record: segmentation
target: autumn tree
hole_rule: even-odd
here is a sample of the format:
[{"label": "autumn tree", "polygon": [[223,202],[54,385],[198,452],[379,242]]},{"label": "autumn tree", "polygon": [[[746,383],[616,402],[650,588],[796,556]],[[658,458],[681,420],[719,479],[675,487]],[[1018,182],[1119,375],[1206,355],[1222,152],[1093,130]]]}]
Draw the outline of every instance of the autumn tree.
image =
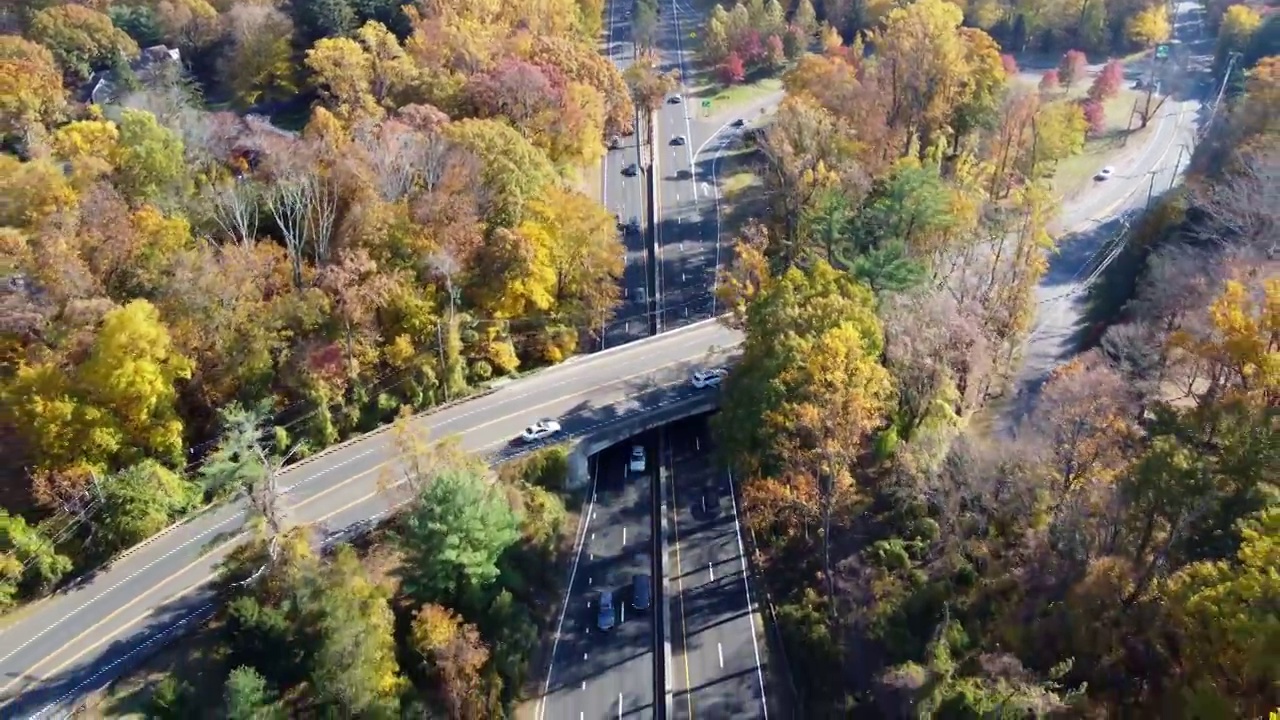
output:
[{"label": "autumn tree", "polygon": [[142,299],[107,313],[83,363],[69,370],[51,362],[23,363],[5,387],[7,409],[30,446],[35,449],[39,468],[56,469],[80,464],[102,468],[117,460],[130,460],[146,453],[169,462],[181,461],[183,424],[176,411],[177,381],[191,375],[191,361],[176,352],[154,306]]},{"label": "autumn tree", "polygon": [[109,17],[87,6],[78,4],[66,4],[49,7],[39,11],[32,18],[28,32],[30,39],[41,44],[51,51],[68,78],[76,82],[84,82],[95,71],[109,66],[114,62],[131,60],[138,56],[139,48],[132,38],[113,25]]},{"label": "autumn tree", "polygon": [[477,720],[485,715],[486,707],[482,685],[481,671],[489,659],[490,653],[474,625],[465,622],[455,613],[443,606],[429,603],[422,606],[414,618],[411,633],[413,647],[421,656],[430,673],[438,683],[450,716],[467,720]]},{"label": "autumn tree", "polygon": [[1083,79],[1088,63],[1086,55],[1081,51],[1072,49],[1066,52],[1061,59],[1057,71],[1058,82],[1069,91],[1075,83]]},{"label": "autumn tree", "polygon": [[1274,614],[1268,614],[1263,598],[1273,598],[1280,594],[1280,584],[1274,569],[1280,561],[1280,508],[1273,506],[1243,521],[1240,528],[1243,541],[1236,557],[1190,564],[1169,579],[1166,591],[1168,609],[1181,646],[1185,649],[1184,685],[1190,709],[1208,712],[1224,711],[1248,716],[1261,715],[1274,707],[1273,680],[1280,667],[1271,649],[1276,638]]},{"label": "autumn tree", "polygon": [[8,609],[17,603],[23,596],[38,594],[50,588],[72,568],[72,559],[57,551],[50,537],[38,527],[29,525],[23,517],[11,515],[7,510],[0,509],[0,609]]},{"label": "autumn tree", "polygon": [[1125,27],[1126,34],[1131,42],[1144,48],[1149,48],[1166,41],[1171,37],[1172,28],[1168,12],[1168,6],[1162,3],[1157,3],[1142,10],[1129,19]]},{"label": "autumn tree", "polygon": [[200,488],[171,470],[153,461],[144,461],[94,484],[91,488],[100,505],[92,517],[94,551],[104,558],[133,546],[169,526],[175,518],[198,504],[201,498]]},{"label": "autumn tree", "polygon": [[1061,83],[1059,76],[1059,71],[1056,69],[1045,70],[1038,83],[1039,90],[1043,93],[1050,93],[1058,90]]},{"label": "autumn tree", "polygon": [[0,137],[17,138],[27,141],[37,138],[63,115],[67,99],[60,73],[53,54],[45,47],[15,35],[0,35]]},{"label": "autumn tree", "polygon": [[226,45],[220,60],[220,74],[227,89],[240,108],[247,108],[264,101],[283,100],[296,92],[295,69],[292,56],[293,25],[288,16],[273,7],[256,5],[236,5],[224,15]]},{"label": "autumn tree", "polygon": [[155,116],[148,111],[125,109],[118,126],[119,137],[111,159],[114,166],[116,187],[130,199],[136,201],[154,201],[179,196],[188,181],[187,167],[182,140],[172,131],[160,124]]},{"label": "autumn tree", "polygon": [[726,84],[733,84],[742,82],[745,78],[745,67],[742,58],[736,53],[732,52],[727,55],[719,66],[719,70],[722,82]]},{"label": "autumn tree", "polygon": [[1111,60],[1106,63],[1097,75],[1089,89],[1088,96],[1091,100],[1101,103],[1115,96],[1119,91],[1124,80],[1124,72],[1123,67],[1117,60]]},{"label": "autumn tree", "polygon": [[788,472],[815,482],[821,499],[825,574],[831,583],[829,544],[833,514],[852,499],[855,463],[870,433],[882,425],[894,393],[889,373],[877,362],[883,347],[882,329],[874,313],[872,292],[820,260],[807,273],[793,268],[758,294],[747,309],[744,357],[726,383],[726,403],[717,424],[721,440],[731,460],[750,477],[778,477]]}]

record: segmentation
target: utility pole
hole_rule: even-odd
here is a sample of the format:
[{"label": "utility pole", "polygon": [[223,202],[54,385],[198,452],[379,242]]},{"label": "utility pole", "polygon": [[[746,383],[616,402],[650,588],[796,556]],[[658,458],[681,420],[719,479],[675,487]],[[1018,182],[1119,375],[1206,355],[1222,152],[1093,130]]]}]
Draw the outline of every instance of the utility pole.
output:
[{"label": "utility pole", "polygon": [[1149,208],[1153,199],[1154,183],[1158,169],[1154,169],[1147,172],[1151,176],[1147,201],[1145,207]]},{"label": "utility pole", "polygon": [[1242,54],[1238,52],[1233,51],[1229,53],[1229,61],[1217,94],[1213,103],[1210,116],[1208,121],[1205,125],[1206,131],[1212,126],[1222,99],[1225,93],[1225,88],[1231,76],[1236,61]]},{"label": "utility pole", "polygon": [[1169,186],[1171,191],[1177,179],[1177,173],[1180,166],[1183,155],[1187,148],[1187,143],[1180,143],[1179,154],[1175,162]]}]

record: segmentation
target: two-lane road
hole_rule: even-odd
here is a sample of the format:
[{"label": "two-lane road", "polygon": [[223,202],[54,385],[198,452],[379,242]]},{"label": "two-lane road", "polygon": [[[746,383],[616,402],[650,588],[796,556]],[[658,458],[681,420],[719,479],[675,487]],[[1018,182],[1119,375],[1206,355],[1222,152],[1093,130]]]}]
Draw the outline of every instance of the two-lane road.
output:
[{"label": "two-lane road", "polygon": [[[0,632],[0,717],[27,717],[52,710],[110,681],[138,656],[138,648],[210,602],[209,583],[218,562],[233,546],[244,527],[244,503],[216,507],[145,544],[74,589],[35,604],[20,621]],[[582,435],[649,409],[678,401],[692,392],[687,380],[692,369],[725,362],[708,356],[709,347],[731,348],[740,341],[741,334],[710,322],[575,360],[503,386],[489,394],[416,418],[415,427],[436,438],[458,436],[465,449],[497,458],[519,450],[511,443],[523,427],[538,417],[558,417],[568,436]],[[381,515],[404,497],[389,487],[400,481],[394,433],[383,431],[365,437],[289,469],[280,479],[288,520],[337,529]]]}]

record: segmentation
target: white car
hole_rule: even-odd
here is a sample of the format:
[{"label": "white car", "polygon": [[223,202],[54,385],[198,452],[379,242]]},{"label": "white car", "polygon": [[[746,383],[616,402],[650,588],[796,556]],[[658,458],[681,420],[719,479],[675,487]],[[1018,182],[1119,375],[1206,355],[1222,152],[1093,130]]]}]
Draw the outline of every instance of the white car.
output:
[{"label": "white car", "polygon": [[677,94],[668,98],[668,104],[682,104],[682,97]]},{"label": "white car", "polygon": [[632,448],[629,463],[629,468],[631,472],[644,472],[646,467],[646,456],[644,447],[640,445],[634,445]]},{"label": "white car", "polygon": [[557,421],[544,419],[536,422],[524,430],[521,437],[525,442],[530,443],[544,439],[560,432],[561,426]]},{"label": "white car", "polygon": [[724,378],[727,374],[727,370],[720,368],[696,371],[693,375],[692,380],[694,387],[700,389],[719,386]]},{"label": "white car", "polygon": [[1101,169],[1094,177],[1095,180],[1100,181],[1104,181],[1112,177],[1115,171],[1114,167],[1110,166],[1106,166]]}]

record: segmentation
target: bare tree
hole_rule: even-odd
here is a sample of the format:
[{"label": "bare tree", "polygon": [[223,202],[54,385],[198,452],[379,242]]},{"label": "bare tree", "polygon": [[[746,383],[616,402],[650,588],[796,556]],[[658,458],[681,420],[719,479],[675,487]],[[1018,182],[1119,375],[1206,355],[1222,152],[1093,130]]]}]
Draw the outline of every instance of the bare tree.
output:
[{"label": "bare tree", "polygon": [[330,257],[330,244],[334,234],[340,197],[336,181],[331,174],[319,167],[312,157],[289,157],[274,168],[271,191],[267,195],[267,204],[282,234],[292,264],[295,286],[301,289],[303,260],[308,249],[317,265],[324,265]]},{"label": "bare tree", "polygon": [[1219,181],[1201,185],[1197,194],[1198,208],[1205,216],[1205,221],[1196,232],[1199,239],[1217,244],[1222,243],[1238,246],[1254,246],[1267,258],[1275,258],[1280,249],[1280,152],[1273,148],[1239,153],[1227,174]]},{"label": "bare tree", "polygon": [[247,247],[256,239],[259,219],[261,191],[258,185],[248,181],[231,179],[211,187],[208,193],[214,219],[224,231],[242,246]]}]

